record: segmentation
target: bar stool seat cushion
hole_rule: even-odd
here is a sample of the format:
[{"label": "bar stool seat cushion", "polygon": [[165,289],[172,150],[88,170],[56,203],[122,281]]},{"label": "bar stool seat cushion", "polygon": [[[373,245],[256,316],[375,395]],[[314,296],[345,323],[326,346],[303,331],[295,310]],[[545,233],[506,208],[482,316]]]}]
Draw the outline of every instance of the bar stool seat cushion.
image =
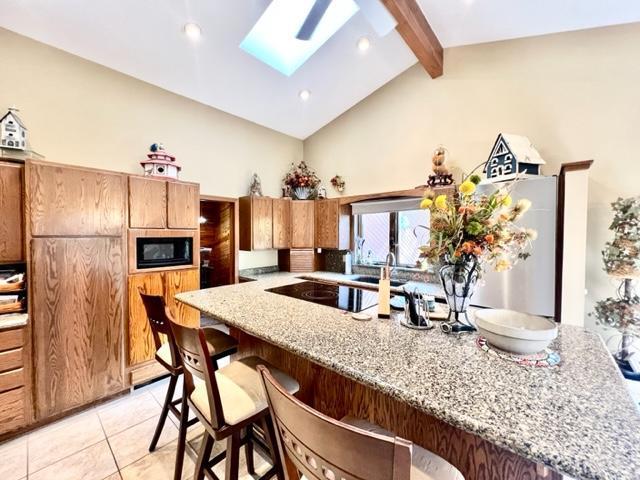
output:
[{"label": "bar stool seat cushion", "polygon": [[[203,329],[209,350],[211,355],[220,356],[225,356],[229,354],[231,350],[237,349],[238,341],[233,337],[213,327],[208,327]],[[156,354],[161,360],[169,365],[174,365],[168,342],[165,342],[156,352]]]},{"label": "bar stool seat cushion", "polygon": [[[452,465],[441,457],[413,443],[412,454],[411,480],[464,480],[462,474]],[[369,432],[394,438],[394,434],[373,423],[350,416],[347,416],[341,419],[342,422]]]},{"label": "bar stool seat cushion", "polygon": [[[289,393],[294,394],[300,389],[297,381],[259,357],[247,357],[240,360],[234,361],[227,366],[215,372],[217,384],[220,396],[225,423],[229,425],[235,425],[268,408],[266,396],[260,375],[256,369],[258,365],[264,365],[276,379]],[[205,383],[199,380],[195,384],[195,388],[190,397],[196,408],[211,422],[208,397]]]}]

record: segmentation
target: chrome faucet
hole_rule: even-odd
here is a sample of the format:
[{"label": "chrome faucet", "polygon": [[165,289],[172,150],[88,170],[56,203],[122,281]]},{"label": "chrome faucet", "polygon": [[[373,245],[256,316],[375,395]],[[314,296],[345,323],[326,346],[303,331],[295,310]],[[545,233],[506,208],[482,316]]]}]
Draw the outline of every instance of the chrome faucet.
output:
[{"label": "chrome faucet", "polygon": [[395,270],[396,266],[396,257],[394,253],[390,251],[387,255],[385,260],[385,264],[387,267],[391,267],[390,270],[390,274]]}]

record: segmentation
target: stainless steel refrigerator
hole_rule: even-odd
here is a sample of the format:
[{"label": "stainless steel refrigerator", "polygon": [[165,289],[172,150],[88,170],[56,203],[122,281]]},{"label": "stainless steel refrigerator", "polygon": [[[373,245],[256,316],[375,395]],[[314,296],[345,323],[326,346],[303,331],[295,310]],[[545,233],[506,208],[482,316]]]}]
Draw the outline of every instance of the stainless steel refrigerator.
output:
[{"label": "stainless steel refrigerator", "polygon": [[505,272],[494,272],[489,265],[471,300],[472,304],[485,307],[509,309],[549,317],[555,317],[556,230],[558,177],[534,177],[520,180],[516,182],[507,182],[495,184],[483,184],[479,186],[479,192],[491,193],[496,187],[513,185],[512,195],[514,203],[521,198],[528,198],[532,203],[532,207],[517,224],[537,230],[538,238],[534,241],[530,250],[531,255],[528,259],[519,261],[513,269]]}]

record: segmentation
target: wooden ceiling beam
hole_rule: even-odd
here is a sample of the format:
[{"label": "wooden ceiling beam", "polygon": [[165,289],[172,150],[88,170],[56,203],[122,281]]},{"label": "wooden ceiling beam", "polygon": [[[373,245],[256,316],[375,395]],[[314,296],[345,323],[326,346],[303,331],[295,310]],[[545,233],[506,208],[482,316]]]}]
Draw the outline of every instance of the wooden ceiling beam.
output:
[{"label": "wooden ceiling beam", "polygon": [[437,37],[431,28],[416,0],[381,0],[390,13],[392,14],[398,23],[396,29],[422,65],[432,78],[437,78],[443,74],[443,49]]}]

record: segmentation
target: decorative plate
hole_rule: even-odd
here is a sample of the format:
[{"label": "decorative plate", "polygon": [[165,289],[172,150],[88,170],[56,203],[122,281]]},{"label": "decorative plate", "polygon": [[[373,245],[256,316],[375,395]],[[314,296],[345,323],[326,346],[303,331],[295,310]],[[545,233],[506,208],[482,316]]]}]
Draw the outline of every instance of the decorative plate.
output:
[{"label": "decorative plate", "polygon": [[528,354],[524,355],[507,352],[490,345],[486,338],[479,336],[476,340],[476,345],[485,352],[498,357],[504,360],[512,362],[522,366],[528,367],[551,368],[559,366],[561,362],[561,357],[557,352],[548,348],[541,352],[533,354]]}]

